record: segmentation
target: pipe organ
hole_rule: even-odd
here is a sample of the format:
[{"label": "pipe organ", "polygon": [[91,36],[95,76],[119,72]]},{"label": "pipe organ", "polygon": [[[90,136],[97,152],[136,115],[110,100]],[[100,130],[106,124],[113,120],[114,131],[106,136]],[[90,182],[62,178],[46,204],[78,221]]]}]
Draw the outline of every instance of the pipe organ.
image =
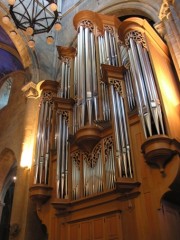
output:
[{"label": "pipe organ", "polygon": [[[163,46],[160,50],[150,44],[151,36],[150,27],[135,18],[122,22],[113,16],[108,16],[87,11],[82,11],[74,16],[74,26],[78,33],[76,47],[57,47],[61,64],[61,78],[59,82],[46,81],[41,85],[42,97],[40,106],[36,148],[36,155],[34,177],[34,186],[31,190],[31,197],[45,204],[49,202],[56,211],[57,220],[61,227],[60,239],[71,239],[68,234],[74,222],[83,222],[83,219],[94,219],[96,215],[119,214],[122,206],[118,201],[129,201],[139,196],[139,188],[140,184],[136,170],[138,164],[142,158],[141,150],[136,151],[136,144],[142,144],[143,153],[147,151],[149,143],[156,141],[168,141],[168,135],[172,134],[166,120],[166,107],[161,103],[163,99],[161,94],[162,89],[157,72],[154,67],[153,56],[150,52],[162,51]],[[152,150],[144,155],[148,157],[147,163],[153,163],[157,151]],[[161,160],[160,168],[166,164],[167,160]],[[168,149],[168,156],[172,154],[172,150]],[[36,186],[42,194],[37,194]],[[123,239],[117,234],[116,239]],[[78,235],[72,239],[80,239]],[[160,151],[163,155],[164,147]],[[154,38],[162,44],[161,40],[158,39]]]}]

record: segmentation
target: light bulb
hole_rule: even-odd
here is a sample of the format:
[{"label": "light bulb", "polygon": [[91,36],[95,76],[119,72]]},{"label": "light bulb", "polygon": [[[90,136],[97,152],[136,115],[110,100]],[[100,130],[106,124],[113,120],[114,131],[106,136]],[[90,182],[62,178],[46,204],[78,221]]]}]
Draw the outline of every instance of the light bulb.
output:
[{"label": "light bulb", "polygon": [[58,22],[54,24],[54,28],[56,31],[60,31],[62,29],[62,25]]},{"label": "light bulb", "polygon": [[17,35],[16,31],[12,30],[11,32],[10,30],[10,36],[13,38]]},{"label": "light bulb", "polygon": [[52,36],[48,36],[46,39],[47,44],[49,44],[49,45],[53,43],[54,42],[54,38]]},{"label": "light bulb", "polygon": [[31,48],[35,47],[35,41],[32,39],[31,38],[28,42],[28,46]]},{"label": "light bulb", "polygon": [[26,31],[27,35],[31,35],[30,36],[33,34],[34,30],[32,27],[27,27]]},{"label": "light bulb", "polygon": [[14,4],[16,0],[8,0],[9,5],[14,5]]},{"label": "light bulb", "polygon": [[10,20],[9,16],[5,15],[7,16],[3,16],[2,21],[4,24],[8,24],[10,21]]},{"label": "light bulb", "polygon": [[50,6],[50,8],[54,13],[57,9],[57,4],[55,3],[51,3]]}]

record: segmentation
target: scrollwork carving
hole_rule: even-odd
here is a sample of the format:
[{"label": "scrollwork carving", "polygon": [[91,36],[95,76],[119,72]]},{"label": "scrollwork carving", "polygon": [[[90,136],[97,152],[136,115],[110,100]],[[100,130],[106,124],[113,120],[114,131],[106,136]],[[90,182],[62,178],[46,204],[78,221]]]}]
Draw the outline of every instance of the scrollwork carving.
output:
[{"label": "scrollwork carving", "polygon": [[94,149],[92,153],[84,153],[84,159],[89,167],[92,168],[94,168],[96,165],[99,158],[99,156],[101,153],[101,144],[98,144]]},{"label": "scrollwork carving", "polygon": [[142,33],[138,31],[131,31],[127,33],[125,39],[125,45],[128,47],[130,47],[129,40],[131,38],[137,43],[141,43],[144,48],[147,48],[146,43],[146,42]]},{"label": "scrollwork carving", "polygon": [[75,164],[78,169],[80,169],[80,151],[77,151],[71,154],[72,160]]},{"label": "scrollwork carving", "polygon": [[109,83],[114,86],[115,90],[122,96],[124,96],[123,84],[121,80],[115,79],[109,79]]},{"label": "scrollwork carving", "polygon": [[109,157],[110,151],[112,151],[113,145],[113,138],[114,137],[110,136],[104,139],[104,146],[105,152],[104,150],[105,156],[105,163],[107,161]]},{"label": "scrollwork carving", "polygon": [[113,36],[114,34],[114,30],[112,26],[106,25],[105,27],[104,25],[104,30],[110,32]]},{"label": "scrollwork carving", "polygon": [[81,22],[80,25],[81,26],[83,26],[83,28],[89,28],[89,29],[92,33],[94,29],[94,26],[92,22],[88,20],[85,20]]}]

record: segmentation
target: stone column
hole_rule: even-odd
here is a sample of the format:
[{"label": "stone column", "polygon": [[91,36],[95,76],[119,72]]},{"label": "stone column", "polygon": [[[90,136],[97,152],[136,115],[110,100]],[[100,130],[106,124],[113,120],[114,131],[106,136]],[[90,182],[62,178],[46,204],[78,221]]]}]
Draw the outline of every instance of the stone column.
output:
[{"label": "stone column", "polygon": [[34,158],[33,153],[33,148],[35,137],[36,130],[37,126],[38,108],[39,101],[38,96],[38,92],[36,89],[36,85],[32,82],[30,82],[21,89],[26,97],[25,107],[24,122],[24,129],[22,143],[22,147],[21,158],[18,165],[17,172],[17,178],[15,190],[14,195],[12,213],[11,217],[10,230],[10,239],[16,239],[21,240],[28,239],[28,236],[26,235],[26,231],[28,223],[31,220],[28,215],[28,210],[30,205],[29,192],[29,187],[31,183],[31,170],[32,172],[31,163],[32,159]]},{"label": "stone column", "polygon": [[[164,0],[161,7],[159,14],[159,17],[164,26],[165,30],[164,38],[166,41],[170,51],[175,67],[177,74],[180,80],[180,20],[174,7],[174,0]],[[156,27],[157,31],[158,30],[160,29],[158,24]]]}]

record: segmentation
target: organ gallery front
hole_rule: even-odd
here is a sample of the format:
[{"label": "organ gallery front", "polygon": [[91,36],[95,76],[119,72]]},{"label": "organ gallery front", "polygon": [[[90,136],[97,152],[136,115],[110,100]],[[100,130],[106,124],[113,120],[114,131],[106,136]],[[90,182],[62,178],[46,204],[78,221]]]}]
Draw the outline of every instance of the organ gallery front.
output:
[{"label": "organ gallery front", "polygon": [[[61,68],[59,82],[46,80],[38,85],[39,91],[39,112],[36,141],[34,152],[35,157],[30,190],[30,197],[36,204],[38,217],[47,228],[48,240],[79,240],[142,239],[146,240],[159,239],[166,239],[168,230],[164,229],[166,225],[163,218],[166,213],[162,206],[165,196],[172,198],[179,190],[179,174],[178,170],[179,152],[179,144],[177,140],[179,133],[179,116],[177,108],[179,95],[168,49],[160,37],[145,19],[137,18],[129,18],[121,22],[118,18],[89,11],[81,11],[74,16],[73,23],[77,33],[76,42],[71,47],[63,46],[57,46]],[[169,94],[170,85],[172,90]]]}]

